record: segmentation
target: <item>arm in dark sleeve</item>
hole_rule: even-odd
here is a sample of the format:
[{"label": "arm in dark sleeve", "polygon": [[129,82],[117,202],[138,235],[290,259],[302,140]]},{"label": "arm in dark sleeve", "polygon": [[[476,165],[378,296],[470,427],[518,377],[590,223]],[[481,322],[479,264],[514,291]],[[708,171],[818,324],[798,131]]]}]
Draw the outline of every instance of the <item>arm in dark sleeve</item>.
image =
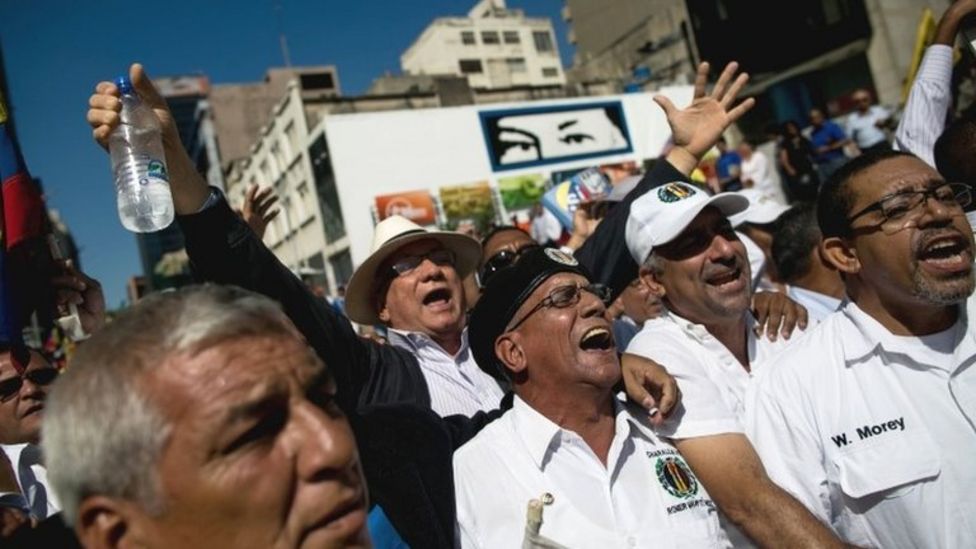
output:
[{"label": "arm in dark sleeve", "polygon": [[626,221],[629,216],[631,203],[651,189],[675,181],[688,181],[687,177],[662,158],[656,162],[652,168],[629,194],[618,204],[613,207],[594,232],[575,253],[576,258],[591,273],[593,282],[609,286],[615,299],[626,286],[638,276],[639,266],[630,255],[625,238]]},{"label": "arm in dark sleeve", "polygon": [[200,212],[178,218],[186,240],[186,247],[194,274],[199,281],[236,285],[264,295],[280,303],[287,315],[329,368],[337,383],[337,401],[347,413],[352,413],[360,406],[373,403],[410,403],[429,408],[430,398],[426,383],[414,356],[400,349],[364,340],[357,335],[346,318],[335,311],[323,300],[313,295],[298,278],[273,255],[256,236],[242,219],[231,210],[225,200],[220,200]]}]

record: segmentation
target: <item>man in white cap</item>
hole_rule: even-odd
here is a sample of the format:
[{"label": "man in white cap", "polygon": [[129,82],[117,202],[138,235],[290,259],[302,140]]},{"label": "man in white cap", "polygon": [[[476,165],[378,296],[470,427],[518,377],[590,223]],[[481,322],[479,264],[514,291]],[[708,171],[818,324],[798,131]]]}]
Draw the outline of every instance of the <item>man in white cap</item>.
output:
[{"label": "man in white cap", "polygon": [[479,368],[469,350],[465,314],[468,310],[461,281],[476,268],[481,254],[480,244],[471,237],[453,232],[429,231],[400,216],[391,216],[376,226],[370,255],[353,274],[346,291],[346,310],[350,320],[367,325],[382,323],[388,327],[388,339],[392,345],[408,350],[417,357],[429,389],[432,409],[442,416],[457,414],[467,415],[496,409],[504,393],[498,382]]},{"label": "man in white cap", "polygon": [[[750,202],[738,193],[723,193],[713,196],[688,184],[676,182],[664,186],[634,201],[626,232],[627,244],[635,260],[642,264],[640,278],[664,303],[668,312],[661,317],[647,321],[625,352],[660,361],[679,382],[684,401],[666,422],[661,432],[671,438],[708,487],[728,519],[745,530],[751,539],[766,545],[762,526],[757,528],[754,518],[788,512],[812,529],[817,521],[799,508],[803,506],[769,481],[755,452],[744,434],[740,419],[744,414],[745,393],[755,365],[768,358],[784,343],[758,337],[753,331],[754,320],[749,308],[752,295],[749,264],[744,246],[734,231],[728,217],[745,211]],[[728,534],[738,546],[747,544],[742,534],[727,526]],[[742,505],[741,493],[757,493],[748,505]]]}]

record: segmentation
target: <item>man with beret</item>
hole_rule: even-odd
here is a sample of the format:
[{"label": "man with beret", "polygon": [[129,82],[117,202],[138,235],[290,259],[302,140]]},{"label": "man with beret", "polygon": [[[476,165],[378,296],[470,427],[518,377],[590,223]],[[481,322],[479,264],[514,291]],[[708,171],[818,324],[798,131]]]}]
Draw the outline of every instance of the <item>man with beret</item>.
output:
[{"label": "man with beret", "polygon": [[692,446],[693,453],[683,454],[682,441],[672,444],[649,431],[644,414],[620,403],[613,395],[621,374],[609,321],[605,317],[606,288],[591,283],[588,272],[571,256],[554,249],[535,248],[524,252],[516,264],[493,275],[471,317],[472,348],[479,365],[509,380],[514,390],[512,409],[487,427],[455,453],[454,468],[461,542],[464,547],[517,547],[528,502],[537,498],[547,505],[540,534],[553,542],[572,547],[649,547],[670,543],[676,547],[719,547],[729,542],[718,524],[715,501],[753,539],[764,546],[827,547],[840,546],[825,527],[767,479],[757,458],[741,459],[743,443],[752,451],[743,435],[711,437],[711,453]]},{"label": "man with beret", "polygon": [[519,547],[527,502],[540,497],[546,508],[540,534],[555,543],[575,547],[647,547],[660,544],[662,539],[675,539],[681,547],[721,547],[726,542],[713,501],[676,450],[654,434],[641,410],[628,408],[614,397],[614,387],[620,380],[620,367],[604,302],[610,295],[605,287],[590,283],[588,272],[570,255],[556,249],[537,248],[525,252],[517,263],[493,276],[472,316],[472,347],[479,363],[510,379],[515,393],[512,408],[454,454],[455,485],[462,548]]}]

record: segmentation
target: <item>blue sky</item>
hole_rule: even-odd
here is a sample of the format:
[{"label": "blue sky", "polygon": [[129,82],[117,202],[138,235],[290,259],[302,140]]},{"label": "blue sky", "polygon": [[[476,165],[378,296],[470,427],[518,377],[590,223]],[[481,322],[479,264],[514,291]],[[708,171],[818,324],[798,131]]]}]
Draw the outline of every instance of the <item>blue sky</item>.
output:
[{"label": "blue sky", "polygon": [[[162,3],[104,0],[83,3],[72,0],[0,0],[0,37],[20,143],[32,174],[43,180],[50,205],[60,211],[82,249],[81,258],[85,271],[102,281],[110,308],[122,303],[128,277],[141,273],[135,237],[123,229],[117,217],[108,156],[93,142],[85,118],[87,100],[97,82],[124,73],[131,61],[143,62],[151,76],[203,72],[214,83],[259,81],[268,67],[282,65],[274,5],[279,4],[293,65],[336,64],[344,94],[362,94],[374,78],[388,71],[399,73],[399,55],[435,16],[464,15],[475,0],[362,1],[308,0],[172,0]],[[509,7],[524,9],[528,15],[552,17],[565,65],[573,54],[565,41],[566,29],[560,18],[561,0],[508,0]]]}]

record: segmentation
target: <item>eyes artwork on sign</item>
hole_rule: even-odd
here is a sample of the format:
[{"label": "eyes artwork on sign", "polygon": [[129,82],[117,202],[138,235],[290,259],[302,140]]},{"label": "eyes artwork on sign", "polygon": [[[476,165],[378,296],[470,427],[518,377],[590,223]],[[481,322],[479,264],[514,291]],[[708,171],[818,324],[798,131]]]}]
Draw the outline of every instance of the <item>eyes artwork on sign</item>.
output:
[{"label": "eyes artwork on sign", "polygon": [[479,113],[492,166],[495,171],[500,171],[631,152],[632,146],[621,102],[616,101],[552,107],[540,107],[487,111]]}]

